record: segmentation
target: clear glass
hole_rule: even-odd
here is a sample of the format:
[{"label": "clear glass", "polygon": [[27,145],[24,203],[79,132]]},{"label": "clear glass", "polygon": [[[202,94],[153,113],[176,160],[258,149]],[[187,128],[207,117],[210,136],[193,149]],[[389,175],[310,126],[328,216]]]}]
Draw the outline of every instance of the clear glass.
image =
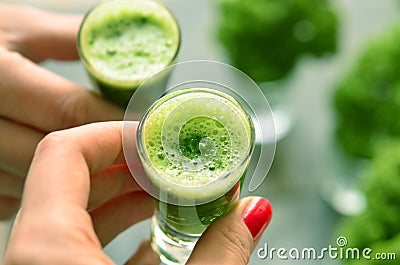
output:
[{"label": "clear glass", "polygon": [[206,228],[214,221],[220,217],[228,213],[235,205],[239,199],[241,184],[240,186],[241,181],[219,199],[202,205],[192,206],[179,206],[166,203],[159,201],[156,202],[156,210],[151,222],[151,236],[152,248],[158,253],[163,264],[172,265],[181,264],[185,264],[193,249],[197,241]]},{"label": "clear glass", "polygon": [[[79,30],[77,44],[80,57],[95,88],[105,97],[120,106],[125,108],[137,88],[147,79],[173,63],[177,56],[180,46],[180,31],[178,23],[172,13],[162,4],[156,1],[146,0],[131,1],[127,0],[112,0],[101,2],[92,8],[85,16]],[[165,84],[167,75],[161,81]]]},{"label": "clear glass", "polygon": [[[241,189],[251,192],[255,191],[263,182],[267,176],[273,161],[276,144],[274,120],[269,103],[256,83],[244,73],[236,68],[220,62],[200,60],[175,63],[147,80],[135,91],[126,109],[122,136],[124,155],[132,176],[141,188],[156,199],[156,210],[152,224],[152,246],[160,256],[164,264],[183,264],[200,235],[213,221],[227,213],[234,207],[239,197]],[[232,157],[222,152],[226,146],[221,147],[223,139],[239,139],[235,144],[236,148],[241,146],[235,161],[226,162]],[[168,76],[167,81],[163,87],[165,92],[160,92],[159,76]],[[225,134],[223,138],[210,135],[214,130],[212,123],[217,127],[217,132]],[[189,129],[194,128],[205,135],[192,137]],[[208,125],[203,123],[209,118],[213,121]],[[207,93],[207,96],[199,95],[199,92]],[[246,187],[242,186],[246,177]],[[214,166],[207,162],[215,161]],[[170,164],[179,166],[170,168]],[[208,170],[197,170],[201,168],[208,168]],[[186,169],[184,176],[181,169]],[[164,140],[162,135],[168,136]]]},{"label": "clear glass", "polygon": [[[156,202],[156,210],[152,220],[152,247],[159,254],[163,264],[184,264],[189,256],[196,242],[203,232],[213,221],[226,214],[233,208],[238,201],[242,182],[255,144],[255,133],[252,119],[245,109],[232,97],[219,91],[200,88],[188,88],[169,93],[156,102],[146,113],[140,122],[137,133],[137,140],[138,150],[145,172],[158,190],[159,198]],[[162,131],[171,121],[171,128],[178,126],[174,130],[180,136],[170,139],[176,139],[179,143],[172,143],[183,152],[172,155],[167,143],[157,141],[154,134],[160,133],[153,130],[154,122],[165,122],[159,127]],[[185,176],[185,184],[189,178],[195,179],[185,186],[182,182],[167,179],[163,176],[170,169],[159,166],[165,158],[180,165],[182,171],[177,176]],[[232,149],[228,151],[222,149],[226,141],[220,137],[225,130],[231,139],[229,145]],[[167,111],[163,117],[167,116],[164,121],[160,121],[156,117],[157,113],[163,111],[162,105]],[[236,163],[222,163],[229,156],[234,157],[235,152],[239,154],[236,159],[230,159]],[[242,147],[236,146],[235,139],[241,135],[240,141],[248,144],[241,143]],[[152,149],[164,150],[151,157]],[[185,129],[188,124],[192,124],[196,130]],[[212,181],[202,178],[202,175],[212,177]],[[206,183],[197,185],[198,178]],[[203,121],[206,128],[201,131],[202,125]],[[175,104],[170,109],[166,104]],[[213,109],[212,104],[221,104]],[[188,94],[198,93],[191,98]],[[232,124],[235,118],[237,124]],[[209,121],[216,122],[207,125]],[[161,144],[160,149],[156,145]],[[161,161],[156,159],[162,157]],[[187,113],[181,110],[186,109]]]}]

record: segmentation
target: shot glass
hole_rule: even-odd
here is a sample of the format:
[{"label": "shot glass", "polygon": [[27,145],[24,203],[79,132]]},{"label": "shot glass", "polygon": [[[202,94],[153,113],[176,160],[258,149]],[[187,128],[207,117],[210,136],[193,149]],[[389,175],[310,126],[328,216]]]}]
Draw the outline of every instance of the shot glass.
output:
[{"label": "shot glass", "polygon": [[[180,45],[180,31],[177,21],[170,11],[161,3],[150,0],[109,0],[101,2],[88,11],[80,27],[77,43],[80,57],[95,88],[105,97],[121,107],[125,108],[135,90],[147,79],[174,62],[178,53]],[[159,88],[164,89],[162,83]],[[161,83],[166,80],[160,79]]]},{"label": "shot glass", "polygon": [[209,225],[218,218],[228,213],[238,201],[242,182],[255,145],[255,131],[252,119],[247,110],[232,96],[214,89],[189,87],[167,93],[152,105],[142,118],[137,129],[136,139],[138,152],[145,173],[156,191],[151,192],[157,195],[155,214],[152,219],[151,230],[152,247],[160,255],[161,261],[165,264],[184,264],[192,251],[197,240]]}]

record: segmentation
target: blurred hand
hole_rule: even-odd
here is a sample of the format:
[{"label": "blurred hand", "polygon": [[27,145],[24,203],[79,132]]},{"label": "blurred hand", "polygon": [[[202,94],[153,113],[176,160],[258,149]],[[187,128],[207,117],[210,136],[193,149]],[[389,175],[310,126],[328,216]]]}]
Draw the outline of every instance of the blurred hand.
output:
[{"label": "blurred hand", "polygon": [[[115,264],[103,253],[101,248],[127,227],[152,215],[153,209],[152,199],[136,185],[123,162],[122,149],[122,122],[110,122],[85,125],[80,127],[52,133],[45,137],[38,146],[27,177],[21,209],[14,224],[4,261],[4,265],[53,264],[83,265],[92,264]],[[217,265],[246,265],[257,241],[270,220],[272,212],[269,202],[263,198],[244,198],[231,213],[212,224],[200,239],[192,255],[187,264]],[[125,264],[159,264],[158,257],[152,252],[148,241],[144,241],[136,254]]]},{"label": "blurred hand", "polygon": [[9,218],[14,215],[19,205],[25,177],[36,147],[38,143],[47,133],[96,121],[121,120],[123,116],[123,111],[100,97],[77,85],[35,64],[46,59],[67,60],[74,60],[79,58],[76,46],[76,38],[82,16],[74,15],[59,14],[24,6],[0,4],[0,171],[0,220]]}]

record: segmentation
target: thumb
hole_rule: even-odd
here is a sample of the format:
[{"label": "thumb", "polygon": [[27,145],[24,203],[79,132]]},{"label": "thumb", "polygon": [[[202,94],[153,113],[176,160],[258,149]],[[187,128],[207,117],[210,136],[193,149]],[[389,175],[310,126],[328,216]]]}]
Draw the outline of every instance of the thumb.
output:
[{"label": "thumb", "polygon": [[186,265],[197,265],[195,264],[208,265],[217,264],[222,265],[226,264],[233,265],[244,265],[248,263],[251,253],[255,247],[258,239],[270,220],[272,215],[272,207],[267,199],[260,197],[247,197],[239,201],[238,205],[232,212],[218,220],[209,227],[199,240]]}]

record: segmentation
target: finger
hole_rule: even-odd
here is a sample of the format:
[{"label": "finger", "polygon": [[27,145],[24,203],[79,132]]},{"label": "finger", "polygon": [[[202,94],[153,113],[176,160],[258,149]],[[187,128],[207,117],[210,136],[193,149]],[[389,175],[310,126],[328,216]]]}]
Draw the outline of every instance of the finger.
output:
[{"label": "finger", "polygon": [[145,265],[158,265],[160,264],[160,260],[157,254],[152,250],[150,240],[147,239],[142,242],[137,251],[125,264],[126,265],[138,265],[136,264]]},{"label": "finger", "polygon": [[10,219],[15,215],[19,208],[20,202],[20,200],[18,199],[13,198],[4,196],[0,196],[0,220],[6,220]]},{"label": "finger", "polygon": [[24,179],[18,176],[0,170],[0,184],[1,182],[0,189],[0,196],[5,196],[17,199],[19,200],[21,197],[22,192],[24,183]]},{"label": "finger", "polygon": [[256,197],[250,197],[241,200],[236,208],[232,212],[213,223],[200,238],[187,264],[192,265],[198,264],[207,265],[219,264],[220,265],[244,265],[248,263],[251,254],[256,244],[257,240],[262,232],[268,224],[272,215],[272,209],[269,201],[264,198]]},{"label": "finger", "polygon": [[37,147],[25,185],[25,190],[23,200],[24,210],[30,209],[39,211],[42,209],[55,208],[59,208],[67,205],[84,209],[87,207],[90,185],[90,179],[89,175],[103,170],[112,164],[120,154],[122,149],[122,122],[108,122],[84,125],[79,127],[48,134]]},{"label": "finger", "polygon": [[34,151],[37,145],[44,136],[45,134],[36,130],[6,119],[0,117],[0,168],[2,170],[21,177],[25,177],[27,173],[30,163],[33,157]]},{"label": "finger", "polygon": [[137,191],[142,189],[138,185],[134,180],[126,164],[121,165],[115,165],[110,167],[91,176],[90,189],[90,195],[88,209],[91,209],[99,205],[112,198],[130,191]]},{"label": "finger", "polygon": [[36,62],[40,62],[47,59],[64,60],[75,60],[79,59],[76,43],[76,37],[78,34],[80,24],[83,18],[82,15],[62,14],[61,13],[47,12],[49,16],[47,16],[48,21],[45,21],[43,17],[37,20],[44,22],[36,27],[35,35],[31,35],[24,40],[24,44],[21,48],[21,51],[29,51],[24,55]]},{"label": "finger", "polygon": [[76,38],[82,18],[82,15],[65,14],[57,13],[28,6],[20,5],[0,4],[0,15],[3,19],[0,22],[0,28],[2,32],[2,37],[0,40],[0,44],[7,48],[18,52],[22,54],[26,57],[36,62],[42,61],[46,59],[50,59],[69,60],[78,59],[78,54],[76,46]]},{"label": "finger", "polygon": [[143,191],[137,191],[122,195],[111,200],[91,211],[90,213],[92,217],[93,225],[97,235],[102,245],[104,246],[120,233],[134,224],[150,217],[153,213],[154,206],[152,197]]},{"label": "finger", "polygon": [[0,105],[0,114],[12,120],[27,124],[46,132],[68,128],[84,124],[98,121],[117,120],[121,120],[123,116],[123,110],[115,106],[99,96],[43,68],[39,67],[30,61],[15,53],[2,51],[0,49],[0,97],[3,101]]},{"label": "finger", "polygon": [[87,264],[110,265],[116,265],[101,251],[101,247],[94,233],[90,229],[90,218],[86,212],[82,216],[82,212],[68,212],[72,218],[63,218],[53,213],[33,213],[25,212],[23,206],[18,213],[13,224],[13,228],[10,235],[6,252],[4,256],[3,264],[11,265],[50,264]]}]

